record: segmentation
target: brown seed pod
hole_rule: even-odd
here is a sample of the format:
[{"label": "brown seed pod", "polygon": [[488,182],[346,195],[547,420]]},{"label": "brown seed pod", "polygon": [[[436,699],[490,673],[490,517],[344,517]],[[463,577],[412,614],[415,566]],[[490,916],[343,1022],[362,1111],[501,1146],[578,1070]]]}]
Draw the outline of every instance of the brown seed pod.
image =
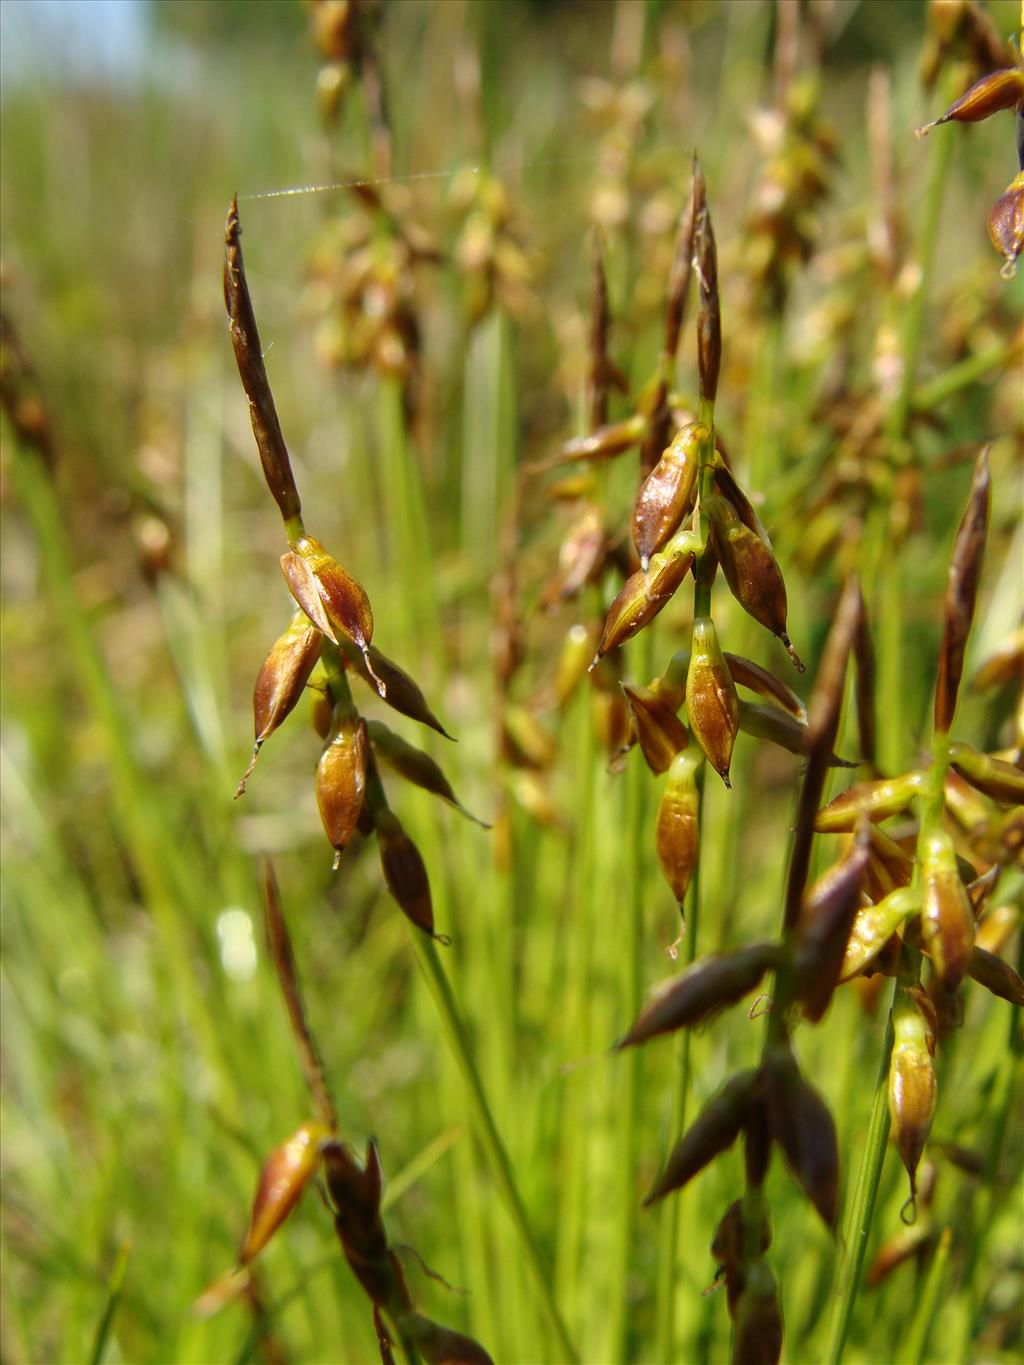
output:
[{"label": "brown seed pod", "polygon": [[935,1042],[935,1016],[927,995],[918,988],[909,990],[901,988],[894,1003],[892,1020],[894,1041],[889,1070],[888,1099],[891,1120],[901,1159],[910,1178],[911,1198],[916,1197],[916,1171],[931,1128],[936,1104],[936,1079],[933,1059]]},{"label": "brown seed pod", "polygon": [[919,888],[906,886],[896,889],[876,904],[864,907],[855,916],[841,966],[839,981],[844,982],[861,973],[875,960],[909,917],[919,911],[921,900]]},{"label": "brown seed pod", "polygon": [[647,574],[639,570],[626,581],[609,610],[595,656],[590,666],[592,670],[603,656],[632,637],[652,621],[674,595],[692,566],[694,558],[692,552],[676,555],[660,552],[652,557]]},{"label": "brown seed pod", "polygon": [[688,744],[688,732],[672,708],[663,701],[653,689],[621,683],[621,689],[629,705],[635,734],[648,766],[654,774],[667,772],[675,758]]},{"label": "brown seed pod", "polygon": [[251,1214],[250,1225],[239,1253],[239,1264],[245,1265],[255,1257],[291,1213],[316,1171],[319,1164],[324,1143],[329,1139],[329,1131],[323,1124],[310,1122],[304,1124],[285,1142],[271,1152],[263,1166]]},{"label": "brown seed pod", "polygon": [[774,942],[758,941],[738,949],[700,959],[659,988],[618,1045],[619,1050],[645,1042],[656,1036],[684,1028],[692,1028],[704,1023],[721,1010],[741,1000],[758,986],[767,971],[778,963],[778,948]]},{"label": "brown seed pod", "polygon": [[757,1077],[757,1071],[749,1070],[739,1073],[724,1084],[705,1104],[687,1132],[676,1144],[669,1156],[664,1169],[643,1202],[645,1207],[649,1207],[670,1193],[684,1186],[718,1155],[732,1145],[743,1129],[747,1108]]},{"label": "brown seed pod", "polygon": [[366,786],[368,743],[366,723],[351,706],[336,705],[331,730],[318,763],[316,778],[317,800],[325,830],[335,851],[334,868],[340,867],[341,855],[356,829],[364,801]]},{"label": "brown seed pod", "polygon": [[916,129],[917,137],[924,137],[934,128],[950,121],[965,122],[977,122],[988,118],[998,112],[1016,108],[1024,98],[1024,70],[1014,67],[994,71],[977,81],[938,118]]},{"label": "brown seed pod", "polygon": [[978,455],[971,490],[953,547],[944,602],[944,631],[940,651],[934,703],[934,729],[937,734],[948,734],[954,719],[967,639],[973,620],[986,536],[989,509],[990,479],[988,465],[988,446]]},{"label": "brown seed pod", "polygon": [[664,547],[691,508],[697,476],[700,450],[704,442],[710,440],[710,432],[704,424],[694,423],[678,431],[651,472],[644,481],[637,496],[632,519],[632,539],[639,555],[642,570],[646,573],[652,555]]},{"label": "brown seed pod", "polygon": [[729,502],[716,493],[703,500],[703,507],[709,519],[713,544],[732,594],[747,613],[780,639],[799,668],[804,668],[792,646],[786,631],[787,615],[787,596],[782,574],[771,550],[742,522]]},{"label": "brown seed pod", "polygon": [[431,756],[406,741],[381,721],[371,720],[367,722],[367,733],[378,758],[406,780],[439,797],[473,822],[485,828],[491,827],[467,810],[457,799],[451,786],[440,767]]},{"label": "brown seed pod", "polygon": [[701,759],[685,751],[678,753],[671,765],[669,780],[661,799],[656,821],[655,842],[660,865],[677,904],[682,906],[696,866],[699,848],[699,798],[695,778]]},{"label": "brown seed pod", "polygon": [[975,945],[969,958],[967,970],[968,975],[992,993],[1018,1007],[1024,1007],[1024,982],[1013,967],[995,954]]},{"label": "brown seed pod", "polygon": [[408,919],[418,928],[431,937],[443,942],[449,941],[434,933],[431,891],[425,865],[417,847],[392,811],[386,807],[374,811],[375,829],[380,851],[381,864],[385,882],[391,894]]},{"label": "brown seed pod", "polygon": [[921,771],[913,771],[897,778],[854,784],[817,813],[813,828],[820,832],[853,832],[862,814],[866,814],[872,821],[881,821],[908,808],[913,799],[923,788],[926,774]]},{"label": "brown seed pod", "polygon": [[830,1230],[836,1227],[838,1208],[839,1155],[835,1126],[827,1106],[818,1092],[802,1077],[788,1045],[779,1045],[770,1049],[763,1064],[765,1088],[772,1135],[782,1151],[790,1171]]},{"label": "brown seed pod", "polygon": [[236,799],[244,793],[247,781],[255,766],[263,743],[280,726],[297,704],[312,670],[320,656],[324,636],[308,619],[304,612],[298,611],[294,615],[288,628],[274,644],[258,675],[253,696],[255,742],[251,761],[235,792]]},{"label": "brown seed pod", "polygon": [[950,762],[955,771],[971,785],[984,794],[999,802],[1016,805],[1024,805],[1024,771],[1014,765],[978,751],[966,744],[954,740],[949,746]]},{"label": "brown seed pod", "polygon": [[691,730],[712,765],[729,788],[729,769],[739,718],[739,702],[734,683],[720,648],[714,623],[710,617],[695,617],[693,624],[691,658],[687,675],[686,696],[687,717]]},{"label": "brown seed pod", "polygon": [[360,584],[312,537],[303,536],[295,542],[295,547],[280,558],[282,570],[294,598],[316,627],[334,643],[358,651],[378,693],[386,700],[386,685],[375,673],[368,653],[373,630],[373,617],[368,597]]},{"label": "brown seed pod", "polygon": [[428,704],[422,691],[412,677],[397,664],[381,652],[376,646],[371,644],[364,659],[360,654],[353,665],[362,678],[380,693],[380,683],[384,688],[383,700],[394,710],[430,728],[451,741],[454,737],[446,731]]},{"label": "brown seed pod", "polygon": [[961,878],[952,841],[944,830],[939,830],[926,840],[920,854],[922,874],[922,895],[921,924],[923,944],[930,955],[937,975],[948,989],[955,990],[965,975],[974,941],[974,918],[967,890]]}]

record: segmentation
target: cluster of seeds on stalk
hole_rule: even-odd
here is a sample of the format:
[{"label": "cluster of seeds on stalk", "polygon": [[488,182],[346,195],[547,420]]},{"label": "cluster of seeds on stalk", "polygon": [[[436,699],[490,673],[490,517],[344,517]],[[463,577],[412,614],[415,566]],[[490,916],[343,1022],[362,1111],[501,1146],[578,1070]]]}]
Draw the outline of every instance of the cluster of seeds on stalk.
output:
[{"label": "cluster of seeds on stalk", "polygon": [[316,774],[316,793],[324,829],[335,852],[334,867],[357,831],[377,839],[385,884],[408,918],[422,931],[435,937],[430,884],[421,855],[390,806],[379,772],[383,765],[465,813],[440,767],[430,755],[405,741],[382,722],[367,722],[359,712],[348,679],[354,673],[393,709],[446,736],[445,731],[415,681],[372,643],[373,619],[369,598],[359,582],[304,529],[299,497],[266,374],[242,258],[237,203],[233,202],[226,227],[225,296],[232,339],[266,480],[284,521],[290,547],[281,558],[282,572],[297,609],[284,633],[275,642],[258,676],[254,692],[255,742],[252,759],[235,795],[242,794],[265,741],[281,726],[309,686],[316,697],[312,719],[323,743]]}]

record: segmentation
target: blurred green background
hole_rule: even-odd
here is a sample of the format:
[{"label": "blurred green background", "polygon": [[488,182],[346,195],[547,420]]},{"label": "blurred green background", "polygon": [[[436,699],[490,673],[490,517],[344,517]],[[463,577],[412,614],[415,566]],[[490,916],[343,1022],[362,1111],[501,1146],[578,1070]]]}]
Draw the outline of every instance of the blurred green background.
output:
[{"label": "blurred green background", "polygon": [[[719,416],[774,537],[790,588],[791,633],[812,668],[845,563],[810,549],[816,468],[833,456],[825,403],[831,364],[842,353],[848,404],[885,387],[888,346],[912,284],[912,260],[939,137],[951,155],[918,373],[923,384],[1020,327],[1021,282],[1005,283],[984,231],[990,204],[1015,171],[1009,116],[916,143],[911,130],[943,107],[920,89],[927,5],[838,2],[805,9],[800,68],[813,69],[814,24],[826,31],[818,117],[833,130],[828,189],[811,213],[809,254],[776,333],[750,301],[752,212],[769,157],[754,112],[771,104],[776,9],[757,0],[733,4],[446,2],[385,5],[377,36],[392,123],[395,184],[382,193],[401,222],[428,234],[439,254],[390,281],[419,326],[415,384],[348,351],[356,324],[338,307],[340,264],[369,209],[348,191],[259,200],[258,192],[372,174],[366,118],[358,88],[325,128],[310,10],[297,2],[6,3],[0,6],[3,309],[16,328],[48,412],[55,454],[52,479],[19,486],[18,461],[35,459],[3,424],[3,1287],[0,1356],[5,1361],[349,1361],[376,1359],[369,1310],[336,1249],[329,1219],[313,1194],[261,1259],[265,1317],[239,1304],[197,1321],[190,1306],[232,1264],[263,1156],[309,1115],[305,1092],[262,937],[254,857],[274,855],[314,1022],[346,1137],[377,1137],[388,1181],[392,1241],[414,1245],[453,1294],[409,1257],[406,1268],[417,1305],[463,1328],[507,1363],[559,1358],[474,1136],[461,1080],[370,848],[332,874],[311,781],[319,745],[301,708],[267,747],[243,802],[232,801],[251,746],[251,682],[289,616],[275,560],[285,546],[261,474],[224,324],[220,274],[226,205],[238,190],[249,282],[309,527],[364,584],[375,607],[376,642],[420,680],[459,745],[429,744],[461,797],[480,816],[500,811],[504,856],[495,838],[391,783],[393,801],[430,867],[438,926],[455,940],[445,960],[559,1302],[584,1361],[655,1360],[656,1317],[675,1304],[674,1359],[727,1358],[728,1322],[721,1297],[700,1295],[715,1273],[708,1243],[718,1217],[741,1190],[735,1152],[686,1192],[676,1282],[656,1289],[660,1218],[650,1213],[625,1233],[621,1209],[639,1203],[675,1134],[670,1127],[674,1052],[644,1052],[635,1131],[635,1169],[624,1154],[618,1104],[623,1062],[604,1053],[630,1020],[625,900],[643,900],[644,987],[666,976],[676,910],[656,870],[650,833],[658,784],[612,776],[596,736],[591,695],[533,709],[557,757],[538,772],[504,766],[495,751],[494,575],[514,564],[526,661],[516,680],[520,703],[550,692],[554,661],[570,625],[597,616],[608,581],[581,605],[544,617],[536,608],[566,517],[542,497],[543,481],[524,483],[520,527],[508,532],[518,467],[548,455],[583,423],[592,225],[602,223],[608,250],[613,354],[635,393],[649,380],[676,222],[698,145],[707,170],[722,267],[726,359]],[[993,439],[994,524],[971,661],[994,649],[1021,615],[1020,359],[994,367],[914,430],[919,523],[902,547],[899,695],[882,694],[891,763],[905,766],[926,741],[933,664],[950,542],[978,443]],[[798,764],[741,739],[737,791],[709,790],[702,951],[775,931]],[[937,1199],[958,1231],[951,1290],[938,1306],[927,1359],[943,1361],[945,1342],[971,1339],[970,1360],[1011,1360],[1020,1348],[1019,1180],[997,1198],[950,1166],[939,1171]],[[841,1256],[778,1168],[770,1181],[790,1361],[820,1361]],[[864,1134],[884,1022],[850,991],[819,1029],[800,1033],[800,1057],[838,1115],[848,1184]],[[1005,1079],[1010,1006],[970,996],[965,1033],[943,1056],[936,1134],[985,1145],[987,1103]],[[871,111],[885,73],[891,116],[896,239],[909,275],[887,293],[856,255],[879,211],[878,156],[872,159]],[[917,1304],[924,1270],[908,1264],[877,1291],[864,1291],[848,1360],[891,1360]],[[695,1099],[755,1056],[756,1028],[741,1013],[714,1024],[694,1041]],[[654,646],[629,646],[627,675],[653,674],[680,642],[685,610],[659,618]],[[961,733],[973,743],[1005,744],[1006,699],[962,706]],[[783,671],[786,657],[728,606],[719,609],[733,646]],[[876,1242],[898,1232],[906,1181],[891,1155],[876,1219]],[[487,294],[470,249],[481,217],[508,247]],[[624,526],[636,469],[608,475],[607,515]],[[679,352],[684,392],[694,389],[692,324]],[[1019,1113],[1001,1170],[1020,1171]],[[976,1244],[982,1271],[966,1288],[956,1277]],[[117,1311],[105,1322],[118,1257],[126,1258]],[[988,5],[1002,34],[1013,30],[1015,5]]]}]

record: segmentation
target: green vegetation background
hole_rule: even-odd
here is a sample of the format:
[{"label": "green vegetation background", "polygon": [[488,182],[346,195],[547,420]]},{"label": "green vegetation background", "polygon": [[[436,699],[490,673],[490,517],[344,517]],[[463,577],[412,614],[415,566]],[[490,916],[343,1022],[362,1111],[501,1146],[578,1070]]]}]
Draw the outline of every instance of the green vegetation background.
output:
[{"label": "green vegetation background", "polygon": [[[244,803],[230,800],[251,743],[250,685],[287,616],[276,513],[262,486],[222,314],[222,227],[229,196],[364,172],[358,113],[326,136],[315,105],[316,57],[300,5],[192,2],[145,9],[146,49],[133,70],[72,59],[55,36],[28,73],[7,70],[0,123],[4,295],[53,417],[60,521],[41,545],[16,494],[11,431],[3,427],[3,1283],[0,1348],[4,1362],[86,1361],[98,1337],[118,1253],[126,1255],[123,1292],[101,1352],[106,1361],[255,1361],[262,1349],[242,1304],[200,1323],[189,1306],[237,1250],[262,1156],[307,1117],[308,1105],[261,934],[253,855],[274,853],[314,1022],[350,1139],[378,1138],[389,1186],[388,1228],[466,1295],[454,1294],[407,1261],[415,1298],[431,1315],[474,1332],[502,1362],[555,1359],[510,1226],[474,1145],[463,1089],[370,851],[332,876],[310,781],[318,746],[301,710],[268,745]],[[477,472],[539,457],[576,428],[585,352],[590,216],[601,130],[584,114],[580,81],[608,77],[612,4],[391,4],[381,35],[400,174],[490,162],[506,179],[537,263],[534,311],[466,329],[459,272],[448,264],[418,282],[432,400],[421,470],[431,547],[423,563],[387,473],[408,456],[373,375],[338,377],[319,364],[309,255],[327,219],[355,211],[342,194],[242,202],[246,258],[270,374],[313,530],[367,586],[381,646],[416,673],[461,743],[435,750],[467,805],[488,816],[500,783],[491,736],[490,583],[496,566],[495,501]],[[623,780],[608,776],[583,693],[559,719],[551,793],[563,827],[547,829],[516,813],[512,869],[496,871],[489,836],[409,790],[393,796],[430,866],[439,926],[456,941],[445,959],[566,1318],[585,1361],[607,1361],[618,1316],[631,1360],[653,1360],[658,1213],[637,1219],[628,1276],[619,1274],[621,1188],[638,1204],[670,1143],[671,1051],[645,1050],[635,1169],[624,1168],[616,1113],[622,1062],[603,1051],[628,1023],[621,969],[628,878],[644,879],[643,983],[664,977],[676,913],[652,859],[653,779],[642,793],[639,837],[624,818]],[[751,394],[727,365],[741,325],[728,282],[743,270],[743,215],[760,167],[747,116],[770,92],[771,10],[756,3],[648,5],[645,72],[658,99],[637,154],[637,199],[659,187],[674,215],[683,200],[695,143],[706,160],[726,291],[722,429],[775,448],[780,485],[762,491],[790,586],[792,636],[815,659],[840,573],[789,568],[806,526],[786,492],[790,450],[813,447],[814,363],[787,366],[778,392]],[[889,69],[904,226],[913,239],[927,157],[910,130],[935,113],[916,77],[925,5],[852,4],[827,68],[823,99],[841,150],[821,235],[826,246],[862,223],[871,192],[863,110],[870,68]],[[743,739],[745,785],[708,796],[711,841],[702,950],[775,929],[797,764],[760,759]],[[1020,286],[1002,284],[984,229],[988,206],[1014,170],[999,118],[955,139],[921,374],[937,372],[944,321],[966,315],[989,338],[1020,318]],[[264,1256],[263,1290],[288,1359],[362,1362],[376,1358],[368,1308],[339,1256],[326,1213],[312,1194]],[[969,480],[970,456],[928,476],[924,528],[904,549],[902,658],[900,760],[911,760],[924,729],[949,539]],[[1020,609],[1019,451],[1004,423],[1014,400],[979,384],[923,442],[927,455],[997,437],[994,536],[971,657],[995,646]],[[956,1231],[955,1267],[977,1241],[984,1303],[970,1359],[1011,1360],[1020,1346],[1020,1190],[1002,1187],[990,1226],[970,1178],[943,1167],[937,1198]],[[836,1263],[841,1256],[779,1170],[770,1183],[790,1361],[820,1360]],[[710,1232],[741,1184],[735,1153],[686,1191],[676,1297],[678,1360],[723,1360],[728,1352],[725,1302],[700,1294],[713,1277]],[[838,1117],[848,1185],[863,1139],[884,1022],[848,994],[799,1048]],[[943,1060],[936,1134],[983,1147],[986,1097],[1005,1057],[1009,1006],[970,999],[965,1034]],[[643,251],[627,231],[611,250],[613,350],[639,389],[658,346],[657,302],[638,293]],[[889,1360],[912,1320],[922,1284],[912,1263],[859,1303],[848,1359]],[[711,1025],[694,1043],[697,1100],[755,1052],[757,1028],[742,1013]],[[473,150],[452,78],[453,52],[467,42],[480,49],[486,147]],[[939,1361],[978,1307],[953,1276],[936,1313],[927,1359]],[[521,552],[528,601],[557,557],[558,514],[545,513]],[[530,683],[541,686],[570,616],[527,627]],[[416,201],[448,247],[455,227],[445,177],[416,185]],[[898,1231],[905,1176],[889,1157],[872,1246]],[[147,578],[139,548],[165,524],[172,534],[171,570]],[[670,42],[685,30],[691,81],[673,89]],[[964,705],[963,736],[987,742],[985,707]],[[820,286],[801,278],[789,339]],[[749,635],[750,653],[785,668],[775,644]],[[1008,1136],[1006,1169],[1020,1169],[1020,1123]],[[677,647],[669,620],[648,663]],[[1013,29],[1014,5],[991,5],[1003,32]],[[692,375],[691,327],[681,357]]]}]

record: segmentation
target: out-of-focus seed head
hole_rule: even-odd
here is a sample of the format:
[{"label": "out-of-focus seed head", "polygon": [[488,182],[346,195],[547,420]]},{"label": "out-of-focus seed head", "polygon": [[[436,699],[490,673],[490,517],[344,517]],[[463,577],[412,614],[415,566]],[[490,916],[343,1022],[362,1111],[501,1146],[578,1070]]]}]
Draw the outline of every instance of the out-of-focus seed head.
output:
[{"label": "out-of-focus seed head", "polygon": [[975,944],[968,962],[968,975],[992,993],[1018,1007],[1024,1007],[1024,982],[1012,966],[993,953]]},{"label": "out-of-focus seed head", "polygon": [[704,500],[703,507],[709,519],[714,547],[732,593],[746,612],[781,640],[794,659],[799,664],[787,634],[787,596],[782,573],[772,552],[756,534],[740,520],[730,502],[719,495],[712,495]]},{"label": "out-of-focus seed head", "polygon": [[952,727],[963,668],[966,643],[973,620],[985,543],[989,510],[990,482],[987,446],[978,455],[971,490],[953,547],[944,602],[944,626],[935,692],[934,725],[935,733],[946,734]]},{"label": "out-of-focus seed head", "polygon": [[839,980],[844,982],[861,973],[876,960],[907,919],[920,909],[920,891],[915,887],[899,887],[876,904],[864,907],[855,916],[841,966]]},{"label": "out-of-focus seed head", "polygon": [[699,454],[702,444],[710,439],[708,428],[699,422],[685,427],[676,434],[654,468],[644,481],[637,496],[632,519],[632,538],[641,562],[641,567],[646,573],[652,555],[665,546],[691,508],[697,475]]},{"label": "out-of-focus seed head", "polygon": [[976,82],[938,118],[916,130],[918,138],[925,136],[934,128],[950,121],[965,122],[981,121],[999,112],[1016,108],[1024,98],[1024,71],[1016,66],[991,72]]},{"label": "out-of-focus seed head", "polygon": [[865,1283],[872,1288],[879,1286],[901,1265],[914,1257],[921,1258],[933,1244],[936,1236],[934,1227],[929,1219],[919,1218],[913,1226],[903,1228],[880,1247],[871,1263],[865,1276]]},{"label": "out-of-focus seed head", "polygon": [[644,1206],[648,1207],[686,1184],[718,1155],[729,1148],[743,1129],[747,1107],[757,1076],[756,1071],[748,1070],[738,1074],[725,1083],[705,1104],[693,1124],[672,1150],[663,1171],[644,1200]]},{"label": "out-of-focus seed head", "polygon": [[889,1111],[901,1159],[910,1178],[911,1198],[916,1196],[916,1171],[931,1128],[936,1105],[936,1079],[933,1059],[935,1043],[935,1015],[927,996],[921,989],[900,989],[893,1009],[894,1044],[890,1060],[888,1087]]},{"label": "out-of-focus seed head", "polygon": [[660,865],[677,904],[682,906],[695,869],[699,852],[699,798],[696,782],[696,773],[702,760],[690,752],[682,751],[672,761],[669,778],[658,809],[655,832],[655,844]]},{"label": "out-of-focus seed head", "polygon": [[776,1045],[769,1050],[763,1065],[768,1109],[772,1134],[782,1151],[792,1174],[830,1230],[836,1227],[838,1207],[839,1156],[835,1126],[827,1106],[821,1096],[801,1075],[788,1045]]},{"label": "out-of-focus seed head", "polygon": [[629,705],[637,739],[649,767],[654,774],[667,772],[675,757],[688,745],[688,732],[672,708],[668,705],[650,688],[622,683],[621,688]]},{"label": "out-of-focus seed head", "polygon": [[553,684],[554,699],[560,708],[566,705],[587,673],[588,665],[593,656],[596,644],[596,629],[592,632],[588,625],[576,621],[567,631],[558,657]]},{"label": "out-of-focus seed head", "polygon": [[717,1226],[711,1245],[712,1256],[722,1268],[739,1268],[746,1258],[746,1249],[749,1244],[755,1255],[759,1256],[769,1249],[772,1239],[771,1227],[766,1211],[762,1213],[752,1237],[750,1227],[745,1227],[743,1201],[739,1199],[731,1204]]},{"label": "out-of-focus seed head", "polygon": [[692,566],[694,558],[692,554],[677,555],[659,552],[652,557],[647,574],[640,570],[633,574],[626,582],[609,609],[591,668],[608,652],[631,638],[652,621],[673,596]]},{"label": "out-of-focus seed head", "polygon": [[783,1336],[783,1320],[775,1279],[765,1260],[759,1258],[744,1269],[744,1287],[736,1306],[731,1360],[733,1365],[777,1365],[781,1355]]},{"label": "out-of-focus seed head", "polygon": [[253,770],[263,743],[283,722],[297,704],[312,670],[319,658],[324,637],[302,611],[297,611],[285,632],[274,644],[258,675],[253,696],[255,743],[250,765],[240,781],[235,794],[236,798],[244,793],[247,781]]},{"label": "out-of-focus seed head", "polygon": [[611,459],[636,445],[643,439],[646,426],[643,416],[634,416],[601,427],[586,435],[572,438],[561,446],[553,457],[531,467],[531,472],[539,472],[562,463],[581,461],[597,461]]},{"label": "out-of-focus seed head", "polygon": [[914,771],[895,778],[854,784],[822,809],[815,818],[814,829],[820,832],[853,832],[862,815],[866,815],[873,821],[881,821],[908,808],[914,798],[922,789],[926,775],[921,771]]},{"label": "out-of-focus seed head", "polygon": [[961,878],[952,841],[943,829],[929,836],[921,850],[922,892],[921,924],[923,943],[931,958],[936,974],[946,987],[952,990],[958,986],[966,973],[974,940],[974,919],[967,890]]},{"label": "out-of-focus seed head", "polygon": [[239,1263],[244,1266],[255,1257],[291,1213],[318,1167],[323,1147],[329,1136],[329,1130],[322,1124],[311,1122],[302,1125],[289,1139],[271,1152],[263,1166],[252,1210],[250,1225],[239,1253]]},{"label": "out-of-focus seed head", "polygon": [[806,893],[797,926],[793,962],[795,995],[802,1002],[804,1015],[812,1022],[818,1022],[825,1013],[839,979],[855,918],[862,899],[862,891],[868,859],[867,835],[865,831],[850,853],[826,872]]},{"label": "out-of-focus seed head", "polygon": [[375,828],[379,845],[382,870],[387,887],[407,918],[424,933],[443,942],[448,941],[434,934],[432,900],[428,876],[425,865],[416,845],[406,833],[394,813],[386,809],[375,812]]},{"label": "out-of-focus seed head", "polygon": [[368,745],[366,723],[351,706],[335,705],[331,730],[318,763],[316,778],[316,795],[324,828],[335,851],[334,868],[340,865],[341,855],[354,833],[363,806],[366,788]]},{"label": "out-of-focus seed head", "polygon": [[988,230],[994,249],[1005,259],[1001,272],[1004,278],[1012,279],[1015,274],[1017,262],[1024,248],[1024,171],[1020,171],[994,203],[988,218]]},{"label": "out-of-focus seed head", "polygon": [[711,617],[696,617],[693,623],[691,658],[687,676],[686,695],[687,718],[692,732],[712,765],[728,787],[731,758],[739,720],[739,701],[733,681],[718,642],[717,632]]},{"label": "out-of-focus seed head", "polygon": [[700,959],[660,988],[640,1014],[627,1034],[617,1046],[621,1049],[642,1043],[656,1036],[683,1028],[697,1027],[719,1011],[741,1000],[758,986],[767,971],[776,965],[779,951],[773,942],[753,942],[742,948]]},{"label": "out-of-focus seed head", "polygon": [[[343,646],[353,646],[361,657],[377,691],[386,700],[386,683],[375,674],[369,652],[373,629],[373,618],[369,600],[362,586],[312,537],[304,536],[295,542],[294,549],[281,557],[282,570],[295,599],[317,627],[333,641]],[[329,627],[325,630],[323,623],[325,618]]]},{"label": "out-of-focus seed head", "polygon": [[601,508],[595,502],[587,502],[579,512],[559,550],[559,567],[541,595],[540,604],[542,610],[550,610],[576,596],[587,583],[595,580],[604,564],[607,541]]},{"label": "out-of-focus seed head", "polygon": [[401,1327],[428,1365],[493,1365],[492,1359],[483,1347],[473,1339],[440,1325],[417,1313],[410,1313],[402,1316]]}]

